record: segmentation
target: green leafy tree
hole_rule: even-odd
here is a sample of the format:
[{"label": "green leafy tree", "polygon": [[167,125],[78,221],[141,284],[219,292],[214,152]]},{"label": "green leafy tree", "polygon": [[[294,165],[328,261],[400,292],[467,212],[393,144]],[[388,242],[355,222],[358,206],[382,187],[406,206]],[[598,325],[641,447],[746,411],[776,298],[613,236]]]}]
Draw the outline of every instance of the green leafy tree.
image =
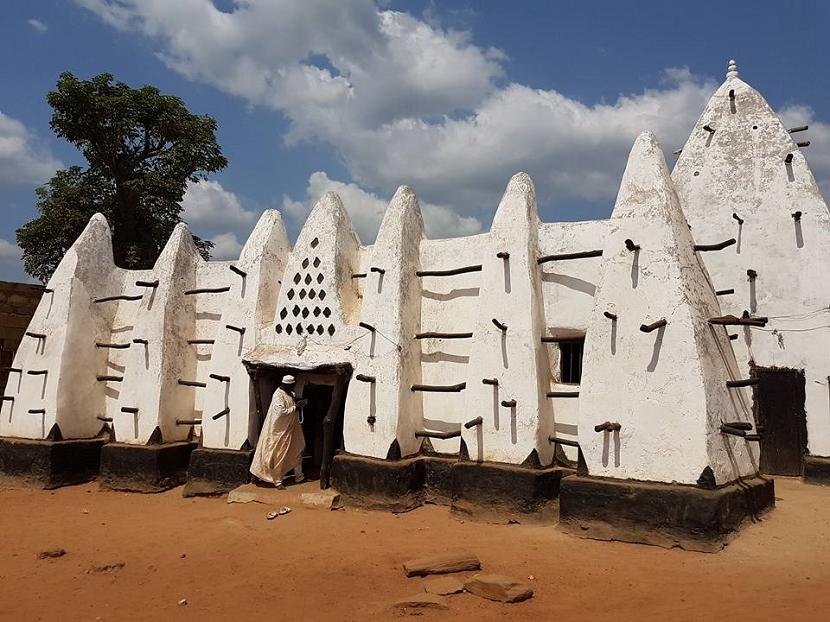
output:
[{"label": "green leafy tree", "polygon": [[[50,126],[57,135],[76,146],[88,161],[88,168],[75,166],[57,172],[51,180],[36,190],[39,216],[17,230],[17,241],[22,250],[25,272],[43,281],[47,281],[65,253],[82,231],[91,216],[97,212],[104,214],[112,228],[115,265],[125,268],[144,269],[152,266],[175,227],[181,220],[181,202],[188,182],[197,182],[228,165],[214,134],[218,125],[212,117],[191,114],[179,97],[162,94],[152,85],[134,89],[105,73],[86,81],[77,79],[70,73],[63,73],[47,99],[53,110]],[[207,259],[213,243],[193,236],[201,254]]]}]

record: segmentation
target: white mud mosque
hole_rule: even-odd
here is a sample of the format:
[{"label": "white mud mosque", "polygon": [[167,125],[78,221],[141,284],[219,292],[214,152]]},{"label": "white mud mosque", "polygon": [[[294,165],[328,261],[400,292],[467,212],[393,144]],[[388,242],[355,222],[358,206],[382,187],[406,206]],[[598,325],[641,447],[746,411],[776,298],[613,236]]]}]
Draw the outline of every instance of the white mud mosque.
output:
[{"label": "white mud mosque", "polygon": [[403,185],[392,198],[374,244],[362,245],[338,196],[329,192],[314,208],[292,248],[278,211],[265,211],[236,261],[203,261],[185,225],[179,225],[152,269],[133,272],[114,266],[109,226],[100,214],[94,217],[52,276],[10,371],[0,411],[0,472],[51,487],[99,478],[104,487],[152,492],[185,483],[185,494],[217,494],[249,481],[248,467],[272,393],[284,373],[297,376],[297,394],[310,400],[304,412],[307,470],[319,469],[322,487],[333,485],[355,503],[403,511],[427,501],[449,503],[455,512],[545,516],[544,509],[558,506],[560,525],[586,535],[715,550],[744,521],[774,506],[773,475],[803,475],[808,481],[830,481],[830,215],[802,152],[805,127],[785,128],[760,94],[740,79],[732,61],[726,78],[707,105],[670,173],[655,137],[644,132],[634,142],[612,215],[608,220],[544,223],[539,220],[533,183],[523,172],[510,179],[489,232],[463,238],[427,240],[415,192]]}]

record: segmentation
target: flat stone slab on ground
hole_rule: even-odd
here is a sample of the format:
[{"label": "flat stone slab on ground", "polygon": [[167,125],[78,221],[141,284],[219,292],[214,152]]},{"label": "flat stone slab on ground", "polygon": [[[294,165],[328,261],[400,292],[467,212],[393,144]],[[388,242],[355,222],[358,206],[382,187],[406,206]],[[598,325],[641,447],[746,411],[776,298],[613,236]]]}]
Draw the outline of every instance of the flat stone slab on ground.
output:
[{"label": "flat stone slab on ground", "polygon": [[259,501],[258,495],[255,492],[247,490],[241,490],[238,488],[228,492],[227,503],[247,503]]},{"label": "flat stone slab on ground", "polygon": [[445,576],[425,581],[424,588],[427,593],[441,595],[447,595],[459,593],[464,590],[464,586],[462,582],[456,578],[447,576]]},{"label": "flat stone slab on ground", "polygon": [[394,603],[393,607],[399,609],[438,609],[445,610],[449,609],[446,599],[442,596],[434,594],[430,594],[424,592],[400,599]]},{"label": "flat stone slab on ground", "polygon": [[407,577],[422,576],[433,574],[442,574],[474,570],[480,570],[481,566],[479,559],[472,553],[465,551],[455,551],[427,557],[404,561],[403,568]]},{"label": "flat stone slab on ground", "polygon": [[320,507],[326,509],[338,509],[341,505],[341,498],[339,493],[332,491],[321,491],[317,492],[301,493],[300,498],[303,504],[312,507]]},{"label": "flat stone slab on ground", "polygon": [[493,574],[477,574],[465,582],[464,587],[469,593],[488,599],[501,602],[517,602],[525,600],[533,596],[533,591],[530,586],[515,579],[506,576]]}]

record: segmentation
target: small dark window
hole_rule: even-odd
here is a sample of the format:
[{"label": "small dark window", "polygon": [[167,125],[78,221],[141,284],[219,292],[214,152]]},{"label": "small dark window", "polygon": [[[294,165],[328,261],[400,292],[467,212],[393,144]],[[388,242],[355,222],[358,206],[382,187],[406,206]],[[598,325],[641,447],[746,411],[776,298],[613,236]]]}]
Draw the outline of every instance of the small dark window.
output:
[{"label": "small dark window", "polygon": [[584,345],[584,339],[574,340],[575,341],[560,342],[560,381],[563,383],[570,383],[577,384],[581,382],[582,370],[582,364]]}]

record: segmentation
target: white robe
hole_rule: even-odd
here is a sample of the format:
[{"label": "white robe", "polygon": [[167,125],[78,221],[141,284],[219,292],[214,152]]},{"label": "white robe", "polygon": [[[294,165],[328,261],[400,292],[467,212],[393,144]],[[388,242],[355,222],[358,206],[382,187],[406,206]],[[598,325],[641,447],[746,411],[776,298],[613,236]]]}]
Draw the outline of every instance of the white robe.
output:
[{"label": "white robe", "polygon": [[280,387],[274,393],[260,436],[250,469],[251,473],[261,480],[273,483],[280,481],[285,474],[293,468],[301,466],[302,458],[305,447],[305,441],[294,397]]}]

